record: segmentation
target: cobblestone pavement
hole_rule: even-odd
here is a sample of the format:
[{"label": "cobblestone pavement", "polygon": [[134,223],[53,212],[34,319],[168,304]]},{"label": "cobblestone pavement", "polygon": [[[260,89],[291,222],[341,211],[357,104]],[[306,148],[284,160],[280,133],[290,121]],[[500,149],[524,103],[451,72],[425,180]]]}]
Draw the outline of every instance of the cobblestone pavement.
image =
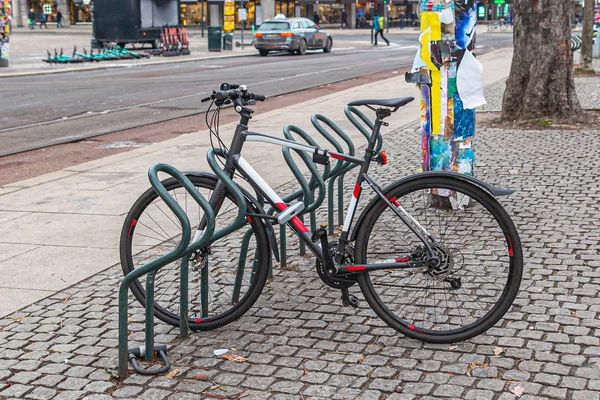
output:
[{"label": "cobblestone pavement", "polygon": [[[119,265],[0,320],[0,399],[107,399],[111,398],[172,399],[222,398],[273,399],[333,398],[346,399],[418,399],[441,398],[488,399],[600,399],[600,328],[597,271],[600,266],[600,195],[598,173],[600,148],[599,131],[507,131],[492,129],[477,132],[477,177],[497,186],[517,189],[517,194],[499,199],[513,217],[523,241],[525,260],[524,277],[517,300],[505,318],[483,335],[455,345],[433,345],[407,339],[385,325],[368,307],[355,285],[350,290],[362,300],[358,309],[342,307],[339,292],[322,284],[314,270],[314,259],[299,256],[291,248],[286,269],[277,268],[254,307],[243,318],[218,330],[196,333],[183,340],[177,339],[177,330],[160,322],[156,324],[156,341],[170,344],[169,355],[177,372],[173,377],[132,375],[120,385],[113,379],[117,364],[117,315],[116,294],[121,278]],[[378,181],[388,181],[414,171],[419,161],[419,131],[414,127],[385,135],[390,165],[376,168]],[[131,300],[130,346],[143,343],[143,309]],[[239,363],[214,356],[214,349],[236,348],[230,352],[248,359]]]},{"label": "cobblestone pavement", "polygon": [[[600,87],[600,77],[577,77],[575,80],[575,84],[577,95],[581,105],[585,109],[593,109],[598,110],[600,107],[600,91],[596,90],[587,90],[591,87]],[[489,102],[485,105],[478,108],[478,112],[482,112],[486,111],[493,112],[498,112],[502,110],[502,102],[503,96],[506,86],[506,78],[500,80],[489,86],[485,87],[484,92],[485,99]],[[593,64],[597,72],[600,68],[600,61]]]}]

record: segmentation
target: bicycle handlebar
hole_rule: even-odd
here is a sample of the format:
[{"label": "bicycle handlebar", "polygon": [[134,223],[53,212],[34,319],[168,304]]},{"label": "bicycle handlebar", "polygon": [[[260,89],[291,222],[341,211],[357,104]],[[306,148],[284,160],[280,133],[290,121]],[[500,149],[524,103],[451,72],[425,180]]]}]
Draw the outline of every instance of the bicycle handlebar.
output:
[{"label": "bicycle handlebar", "polygon": [[209,97],[203,99],[200,101],[205,102],[210,100],[214,100],[218,102],[223,103],[229,100],[234,101],[238,99],[242,100],[242,102],[246,102],[252,100],[263,101],[267,98],[263,95],[257,94],[247,91],[244,85],[221,83],[219,91],[213,91],[213,94]]}]

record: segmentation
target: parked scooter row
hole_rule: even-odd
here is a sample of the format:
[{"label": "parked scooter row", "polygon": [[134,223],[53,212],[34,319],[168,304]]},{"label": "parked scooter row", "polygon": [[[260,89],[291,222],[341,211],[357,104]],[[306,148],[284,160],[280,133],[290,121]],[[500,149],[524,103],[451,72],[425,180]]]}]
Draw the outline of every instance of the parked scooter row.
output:
[{"label": "parked scooter row", "polygon": [[161,40],[163,44],[162,55],[167,57],[171,56],[190,55],[188,32],[186,27],[180,25],[176,26],[167,26],[162,27],[161,36]]},{"label": "parked scooter row", "polygon": [[48,57],[41,61],[58,64],[90,62],[109,61],[128,59],[150,58],[150,55],[144,52],[133,52],[115,45],[101,50],[99,49],[96,54],[92,49],[89,54],[84,48],[83,53],[78,52],[75,46],[71,57],[63,54],[63,49],[61,48],[59,54],[55,48],[53,57],[48,49],[47,51]]}]

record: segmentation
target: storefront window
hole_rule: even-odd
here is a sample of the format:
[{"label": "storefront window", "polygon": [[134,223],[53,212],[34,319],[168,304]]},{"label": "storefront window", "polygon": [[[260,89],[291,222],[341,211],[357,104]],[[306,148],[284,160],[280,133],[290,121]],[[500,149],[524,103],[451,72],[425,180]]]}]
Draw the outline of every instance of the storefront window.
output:
[{"label": "storefront window", "polygon": [[275,3],[275,15],[280,14],[281,14],[287,17],[294,17],[295,10],[294,9],[295,5],[295,1],[291,0],[276,0]]},{"label": "storefront window", "polygon": [[71,23],[80,23],[91,22],[92,17],[90,9],[91,1],[89,0],[72,0],[70,5],[71,19]]},{"label": "storefront window", "polygon": [[356,3],[356,19],[358,28],[366,28],[370,27],[371,11],[370,13],[369,3]]},{"label": "storefront window", "polygon": [[[246,17],[245,26],[248,27],[255,23],[255,13],[256,11],[254,2],[244,2],[244,7],[246,10]],[[239,18],[239,9],[242,8],[241,3],[236,3],[235,8],[236,8],[235,19],[236,28],[241,28],[243,22]]]},{"label": "storefront window", "polygon": [[[202,3],[196,4],[180,4],[180,20],[183,25],[201,25],[202,17]],[[208,19],[208,2],[204,1],[204,13],[205,21],[209,20]]]},{"label": "storefront window", "polygon": [[321,19],[321,23],[341,23],[341,16],[344,9],[344,4],[319,4],[319,14]]}]

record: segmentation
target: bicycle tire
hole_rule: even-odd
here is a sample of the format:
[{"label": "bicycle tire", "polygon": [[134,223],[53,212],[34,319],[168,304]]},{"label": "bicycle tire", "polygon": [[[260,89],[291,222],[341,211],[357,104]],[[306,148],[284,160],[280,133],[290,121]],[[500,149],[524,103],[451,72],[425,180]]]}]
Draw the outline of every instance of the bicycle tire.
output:
[{"label": "bicycle tire", "polygon": [[[433,225],[424,227],[438,239],[438,255],[447,254],[446,272],[442,273],[428,268],[384,270],[372,271],[358,276],[358,283],[365,298],[375,313],[391,327],[409,337],[431,343],[448,343],[466,340],[483,333],[501,319],[516,297],[522,276],[523,258],[520,240],[516,228],[507,213],[492,195],[475,185],[457,178],[439,177],[421,177],[398,185],[391,185],[385,192],[385,196],[401,205],[422,224]],[[378,255],[397,254],[400,246],[391,243],[398,237],[406,242],[406,255],[415,250],[420,241],[381,200],[375,202],[368,210],[357,234],[355,254],[357,264],[378,262]],[[456,228],[441,225],[442,217],[451,222],[458,216],[457,222],[471,223],[470,229],[459,239],[453,236]],[[454,193],[459,206],[455,211],[449,198],[432,195],[432,190],[445,189]],[[480,234],[484,236],[481,241],[469,243],[473,236],[468,235]],[[502,266],[507,275],[496,281],[492,273],[502,273]],[[373,231],[378,221],[384,224],[377,232]],[[390,216],[396,219],[399,225],[389,224]],[[495,300],[482,297],[490,294],[498,296]],[[451,282],[460,284],[460,288],[448,287]],[[429,290],[433,293],[425,293],[422,300],[418,293]],[[489,310],[479,311],[485,306],[492,306]]]},{"label": "bicycle tire", "polygon": [[[242,316],[257,300],[265,284],[270,266],[270,251],[265,227],[260,219],[252,218],[244,227],[210,244],[211,260],[215,259],[214,264],[207,260],[208,301],[203,302],[213,311],[210,315],[202,313],[202,299],[200,285],[202,281],[200,275],[203,267],[198,268],[190,260],[189,271],[189,302],[188,325],[191,330],[209,330],[224,326]],[[156,194],[152,187],[138,198],[125,219],[120,238],[120,253],[122,270],[125,275],[148,262],[167,252],[164,247],[178,243],[177,238],[181,233],[176,233],[179,224],[174,217],[170,218],[167,207]],[[179,309],[179,260],[157,271],[155,283],[155,317],[173,326],[180,326]],[[200,221],[200,209],[177,180],[170,178],[162,181],[163,185],[182,207],[192,222],[192,237],[196,230],[193,221]],[[254,247],[254,255],[250,250],[246,252],[244,267],[229,277],[240,257],[231,257],[231,250],[223,251],[219,246],[239,248],[239,243],[233,243],[237,239],[241,239],[247,232],[251,226]],[[237,214],[237,204],[234,196],[228,193],[216,218],[216,230],[227,225],[226,219]],[[208,199],[216,184],[216,177],[187,175],[191,181]],[[235,278],[241,276],[239,293],[237,302],[232,300],[231,308],[215,309],[215,305],[208,302],[212,299],[221,302],[229,295],[233,296],[233,289],[224,285],[234,286]],[[145,307],[146,303],[145,288],[145,276],[131,282],[130,288],[136,299]],[[246,271],[249,261],[253,269],[250,280]],[[248,210],[254,210],[254,205],[247,201]],[[236,207],[233,213],[225,207]],[[246,282],[242,274],[246,272]],[[214,290],[211,286],[220,285]],[[151,211],[157,211],[151,216]]]}]

